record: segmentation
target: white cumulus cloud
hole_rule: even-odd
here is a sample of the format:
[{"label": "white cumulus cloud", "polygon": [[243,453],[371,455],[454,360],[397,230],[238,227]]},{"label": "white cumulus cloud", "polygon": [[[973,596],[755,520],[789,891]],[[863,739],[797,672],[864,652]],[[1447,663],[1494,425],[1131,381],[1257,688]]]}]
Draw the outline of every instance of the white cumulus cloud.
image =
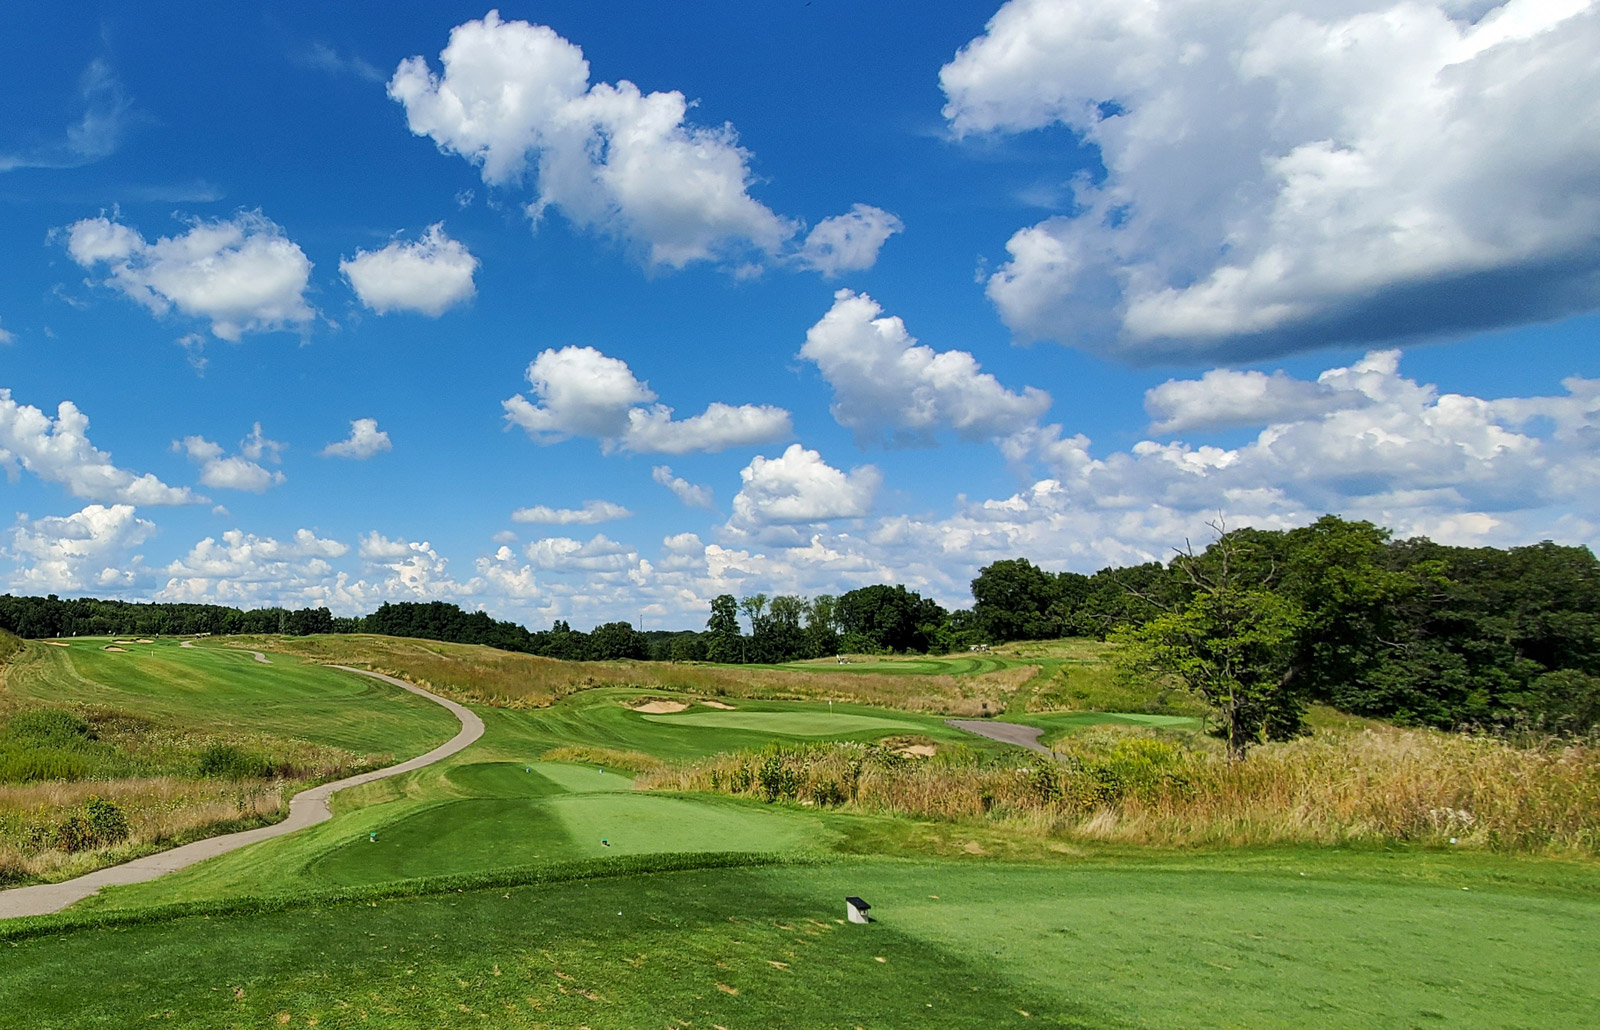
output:
[{"label": "white cumulus cloud", "polygon": [[876,207],[857,203],[848,213],[822,220],[809,233],[795,256],[801,264],[819,272],[826,278],[833,278],[846,271],[857,271],[871,268],[876,262],[880,249],[890,236],[903,231],[904,225],[897,216]]},{"label": "white cumulus cloud", "polygon": [[1600,111],[1600,9],[1590,0],[1509,0],[1467,4],[1438,0],[1276,0],[1235,8],[1199,0],[1010,0],[940,73],[946,117],[955,133],[1014,133],[1062,124],[1097,149],[1105,175],[1074,180],[1072,211],[1018,231],[1006,246],[1011,258],[988,279],[989,295],[1013,330],[1137,361],[1274,354],[1326,344],[1513,324],[1591,308],[1600,302],[1600,135],[1592,130]]},{"label": "white cumulus cloud", "polygon": [[126,586],[133,581],[141,560],[127,561],[125,552],[147,541],[155,532],[155,524],[137,517],[135,507],[128,504],[103,505],[94,503],[71,515],[29,519],[23,516],[11,532],[10,551],[19,566],[11,583],[19,591],[41,594]]},{"label": "white cumulus cloud", "polygon": [[64,485],[72,495],[87,500],[138,505],[174,505],[204,502],[188,488],[171,488],[151,474],[138,475],[114,465],[110,454],[93,447],[87,436],[89,420],[71,401],[60,401],[54,420],[39,409],[13,401],[10,389],[0,389],[0,468],[13,478],[20,466],[43,480]]},{"label": "white cumulus cloud", "polygon": [[712,491],[707,487],[692,483],[681,477],[675,476],[669,466],[661,465],[652,467],[652,477],[655,482],[667,488],[687,507],[702,508],[711,508],[713,504]]},{"label": "white cumulus cloud", "polygon": [[568,347],[540,352],[525,373],[537,399],[536,404],[519,393],[503,402],[508,422],[522,427],[535,441],[547,445],[576,435],[599,439],[604,449],[648,453],[680,453],[718,451],[734,446],[771,442],[791,434],[792,426],[788,411],[768,405],[729,405],[713,401],[702,414],[679,420],[669,406],[653,403],[658,395],[634,376],[627,363],[590,347]]},{"label": "white cumulus cloud", "polygon": [[566,525],[588,525],[631,517],[634,513],[622,505],[597,499],[585,501],[580,509],[556,508],[542,505],[521,508],[514,511],[510,517],[514,522]]},{"label": "white cumulus cloud", "polygon": [[[800,227],[750,196],[751,159],[731,125],[701,126],[686,121],[690,103],[680,91],[643,92],[633,82],[593,83],[582,49],[545,25],[503,20],[493,11],[453,28],[436,74],[421,55],[402,60],[389,83],[388,95],[404,107],[411,132],[431,138],[442,152],[460,155],[480,168],[485,183],[508,187],[532,178],[535,196],[526,209],[535,221],[554,208],[576,225],[633,244],[649,266],[675,268],[706,260],[726,261],[737,268],[747,267],[749,258],[778,258]],[[883,239],[899,227],[892,215],[859,206],[849,214],[824,221],[794,256],[800,263],[827,272],[870,266]]]},{"label": "white cumulus cloud", "polygon": [[413,242],[394,240],[378,251],[359,250],[354,258],[341,259],[339,267],[363,305],[381,315],[394,311],[412,311],[435,317],[473,297],[475,293],[474,275],[480,263],[462,243],[447,236],[440,222],[428,228],[421,239]]},{"label": "white cumulus cloud", "polygon": [[348,546],[338,541],[317,536],[311,529],[298,529],[292,540],[282,541],[234,529],[222,534],[221,539],[205,537],[186,554],[160,570],[168,579],[156,596],[162,600],[235,604],[252,607],[268,604],[312,606],[328,603],[336,580],[330,561],[348,553]]},{"label": "white cumulus cloud", "polygon": [[881,306],[870,297],[840,289],[830,310],[808,332],[800,356],[815,363],[836,394],[831,410],[838,423],[854,431],[859,444],[882,439],[901,444],[931,443],[935,431],[948,427],[971,439],[999,439],[1031,427],[1051,405],[1050,395],[1031,386],[1018,393],[1007,390],[966,351],[939,351],[917,344],[900,318],[883,315]]},{"label": "white cumulus cloud", "polygon": [[84,269],[106,268],[105,284],[115,288],[160,317],[174,308],[186,316],[209,320],[211,332],[219,338],[237,342],[244,333],[303,327],[317,314],[305,300],[312,263],[280,227],[258,212],[241,211],[229,219],[193,219],[185,233],[148,242],[137,230],[105,216],[80,220],[66,228],[67,252]]},{"label": "white cumulus cloud", "polygon": [[826,464],[818,452],[795,443],[777,458],[755,457],[741,472],[742,488],[733,500],[730,526],[748,531],[766,526],[823,522],[836,519],[863,517],[869,513],[882,475],[871,464],[845,472]]},{"label": "white cumulus cloud", "polygon": [[392,444],[386,431],[379,430],[377,420],[372,418],[363,418],[350,421],[351,431],[347,439],[330,443],[321,450],[322,456],[364,460],[371,458],[380,453],[392,450]]},{"label": "white cumulus cloud", "polygon": [[251,433],[240,443],[240,454],[228,455],[222,446],[197,435],[191,435],[173,443],[173,450],[184,453],[201,468],[201,482],[209,487],[261,493],[285,481],[284,473],[266,468],[261,462],[279,463],[285,444],[265,438],[259,422],[253,424]]},{"label": "white cumulus cloud", "polygon": [[1339,389],[1328,382],[1297,380],[1280,371],[1269,376],[1263,372],[1216,369],[1204,373],[1199,380],[1170,380],[1146,392],[1144,405],[1154,421],[1150,429],[1160,433],[1293,421],[1324,414],[1340,408],[1361,406],[1370,402],[1369,396],[1356,389]]}]

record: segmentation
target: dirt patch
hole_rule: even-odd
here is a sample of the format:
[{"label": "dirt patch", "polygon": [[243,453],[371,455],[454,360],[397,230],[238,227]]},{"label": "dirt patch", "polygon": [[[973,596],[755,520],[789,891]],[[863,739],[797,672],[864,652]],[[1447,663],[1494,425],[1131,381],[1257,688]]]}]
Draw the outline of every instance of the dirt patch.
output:
[{"label": "dirt patch", "polygon": [[720,701],[712,700],[701,700],[700,704],[709,707],[722,710],[734,710],[735,706]]},{"label": "dirt patch", "polygon": [[122,647],[111,645],[107,645],[103,647],[103,651],[113,652],[126,653],[126,649]]},{"label": "dirt patch", "polygon": [[41,642],[51,646],[64,647],[70,646],[69,644],[57,641],[46,640]]},{"label": "dirt patch", "polygon": [[982,845],[975,841],[969,841],[962,845],[962,849],[965,853],[973,855],[981,855],[986,854],[986,850]]},{"label": "dirt patch", "polygon": [[933,745],[909,745],[896,749],[895,753],[910,756],[931,757],[936,754],[936,747]]},{"label": "dirt patch", "polygon": [[689,705],[681,702],[658,700],[654,700],[639,704],[630,705],[631,710],[645,714],[671,714],[681,712],[687,709]]}]

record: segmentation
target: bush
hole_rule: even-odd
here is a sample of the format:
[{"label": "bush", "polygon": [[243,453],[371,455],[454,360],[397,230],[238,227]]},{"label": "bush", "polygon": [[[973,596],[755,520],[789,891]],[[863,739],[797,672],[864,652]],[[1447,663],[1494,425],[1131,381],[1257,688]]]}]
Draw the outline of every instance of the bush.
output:
[{"label": "bush", "polygon": [[100,846],[118,843],[126,839],[129,834],[128,822],[122,810],[114,803],[95,795],[90,795],[87,799],[85,805],[87,823],[94,838]]},{"label": "bush", "polygon": [[94,848],[93,832],[86,818],[80,815],[73,815],[64,820],[55,827],[54,842],[56,848],[67,853],[73,853]]},{"label": "bush", "polygon": [[117,805],[96,795],[90,795],[86,800],[84,814],[74,814],[57,824],[52,834],[54,846],[61,851],[72,853],[113,845],[127,839],[130,830],[125,816]]},{"label": "bush", "polygon": [[17,745],[45,748],[78,749],[95,739],[89,723],[77,715],[62,709],[35,709],[17,713],[9,720],[0,736],[0,740]]},{"label": "bush", "polygon": [[274,770],[272,763],[266,758],[246,752],[231,744],[213,743],[201,752],[199,759],[199,775],[207,778],[234,779],[271,778]]}]

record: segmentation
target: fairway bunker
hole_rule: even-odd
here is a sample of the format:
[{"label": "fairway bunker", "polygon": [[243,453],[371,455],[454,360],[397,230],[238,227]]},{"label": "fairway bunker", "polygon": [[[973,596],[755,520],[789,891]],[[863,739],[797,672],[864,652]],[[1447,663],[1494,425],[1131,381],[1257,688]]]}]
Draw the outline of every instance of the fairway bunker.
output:
[{"label": "fairway bunker", "polygon": [[652,700],[642,703],[627,705],[631,710],[645,714],[672,714],[682,712],[689,708],[688,704],[680,702],[664,700]]}]

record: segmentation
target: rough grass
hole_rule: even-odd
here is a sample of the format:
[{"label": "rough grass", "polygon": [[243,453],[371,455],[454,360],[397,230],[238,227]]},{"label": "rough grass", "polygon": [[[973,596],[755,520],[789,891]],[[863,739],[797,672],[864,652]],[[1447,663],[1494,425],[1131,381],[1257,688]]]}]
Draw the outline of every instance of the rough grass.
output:
[{"label": "rough grass", "polygon": [[651,662],[566,662],[469,645],[366,635],[332,635],[308,637],[230,637],[234,644],[308,658],[313,661],[353,665],[393,675],[460,700],[510,708],[542,708],[576,692],[597,687],[632,687],[722,697],[786,700],[832,700],[911,711],[968,716],[1002,711],[1010,697],[1039,671],[1036,665],[1012,665],[982,674],[914,674],[826,671],[829,667],[724,666]]},{"label": "rough grass", "polygon": [[[22,785],[0,785],[0,884],[34,881],[55,882],[194,839],[275,821],[286,811],[288,796],[296,785],[286,782],[201,780],[158,777],[110,781],[56,782]],[[63,814],[82,809],[90,796],[99,796],[117,805],[128,820],[129,837],[116,845],[67,854],[50,845],[44,837]]]},{"label": "rough grass", "polygon": [[1056,758],[996,758],[955,749],[922,761],[858,742],[783,746],[680,763],[640,776],[646,788],[707,791],[926,818],[993,822],[1054,838],[1167,847],[1401,842],[1551,855],[1600,856],[1600,750],[1590,746],[1518,748],[1496,739],[1390,728],[1318,736],[1256,748],[1245,762],[1230,761],[1212,741],[1191,733],[1152,734],[1150,730],[1104,727],[1062,737]]},{"label": "rough grass", "polygon": [[[281,819],[293,792],[317,782],[388,764],[396,751],[415,754],[446,738],[454,720],[437,706],[390,687],[299,663],[268,667],[240,655],[181,648],[169,640],[106,654],[96,641],[79,639],[64,649],[37,643],[13,650],[0,695],[0,884],[60,880],[194,839]],[[65,852],[57,827],[81,814],[91,794],[112,801],[127,819],[129,835],[113,844]]]}]

